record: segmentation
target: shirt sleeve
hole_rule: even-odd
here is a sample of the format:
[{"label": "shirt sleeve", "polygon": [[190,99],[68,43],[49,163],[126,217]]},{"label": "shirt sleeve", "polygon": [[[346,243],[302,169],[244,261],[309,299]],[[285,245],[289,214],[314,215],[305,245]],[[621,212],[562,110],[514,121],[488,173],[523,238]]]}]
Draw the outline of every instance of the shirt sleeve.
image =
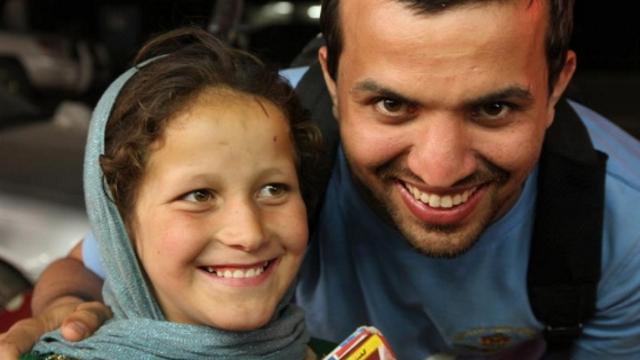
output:
[{"label": "shirt sleeve", "polygon": [[95,273],[99,276],[104,279],[105,277],[105,273],[102,267],[99,251],[95,237],[92,232],[88,232],[85,236],[83,241],[82,248],[82,253],[84,265]]},{"label": "shirt sleeve", "polygon": [[292,87],[296,87],[299,82],[308,69],[307,65],[302,67],[290,68],[284,69],[279,71],[279,74],[283,77],[288,80]]},{"label": "shirt sleeve", "polygon": [[618,265],[606,280],[598,289],[598,298],[595,317],[585,325],[581,339],[576,342],[572,359],[584,360],[599,359],[640,359],[640,239],[636,239],[635,245],[630,249],[626,257],[619,259]]},{"label": "shirt sleeve", "polygon": [[583,334],[574,347],[573,359],[583,360],[598,359],[640,359],[640,227],[638,205],[640,201],[640,142],[605,118],[580,104],[571,103],[587,128],[594,147],[608,154],[605,201],[605,209],[603,218],[602,267],[601,276],[597,291],[596,313],[593,318],[584,325]]}]

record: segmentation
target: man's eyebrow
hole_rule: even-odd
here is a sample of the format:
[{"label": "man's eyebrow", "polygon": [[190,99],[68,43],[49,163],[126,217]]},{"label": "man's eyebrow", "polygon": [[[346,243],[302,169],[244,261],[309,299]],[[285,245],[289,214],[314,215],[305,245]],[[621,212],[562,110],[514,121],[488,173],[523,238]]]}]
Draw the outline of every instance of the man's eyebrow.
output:
[{"label": "man's eyebrow", "polygon": [[389,98],[407,103],[411,103],[415,104],[419,103],[419,101],[400,94],[395,91],[381,85],[370,79],[366,79],[358,83],[357,82],[350,92],[361,92],[374,93],[382,97]]},{"label": "man's eyebrow", "polygon": [[[493,92],[475,97],[471,97],[462,101],[463,107],[469,108],[507,100],[518,100],[527,103],[533,102],[533,96],[530,90],[518,85],[511,85]],[[351,92],[355,93],[359,92],[374,93],[382,97],[389,98],[408,103],[417,104],[421,103],[419,100],[408,97],[379,84],[373,80],[369,79],[356,83]]]},{"label": "man's eyebrow", "polygon": [[518,100],[529,103],[529,102],[533,101],[533,96],[530,90],[517,85],[513,85],[500,90],[476,97],[467,99],[463,102],[466,107],[472,107],[497,102],[508,100]]}]

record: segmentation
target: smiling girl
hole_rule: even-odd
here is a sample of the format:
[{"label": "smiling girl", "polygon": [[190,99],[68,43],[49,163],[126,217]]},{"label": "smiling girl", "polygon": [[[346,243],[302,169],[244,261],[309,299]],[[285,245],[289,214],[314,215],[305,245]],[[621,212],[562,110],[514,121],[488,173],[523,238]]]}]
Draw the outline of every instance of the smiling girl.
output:
[{"label": "smiling girl", "polygon": [[318,133],[308,121],[288,84],[251,55],[226,47],[209,34],[197,29],[180,29],[154,39],[142,49],[135,60],[136,66],[117,79],[102,97],[94,112],[86,150],[84,183],[87,208],[107,275],[102,294],[115,315],[90,338],[76,343],[66,342],[57,331],[44,336],[34,349],[40,355],[83,359],[94,358],[125,359],[149,358],[180,359],[300,359],[310,356],[302,311],[290,303],[294,280],[307,244],[307,220],[303,196],[316,163],[320,141]]}]

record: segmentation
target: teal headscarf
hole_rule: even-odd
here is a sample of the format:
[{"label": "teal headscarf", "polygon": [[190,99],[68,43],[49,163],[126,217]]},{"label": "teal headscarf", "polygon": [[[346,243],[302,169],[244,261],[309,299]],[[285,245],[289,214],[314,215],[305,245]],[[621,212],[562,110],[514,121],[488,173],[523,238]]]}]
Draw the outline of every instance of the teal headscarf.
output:
[{"label": "teal headscarf", "polygon": [[105,303],[111,307],[114,317],[108,321],[92,336],[80,342],[67,342],[57,330],[44,335],[33,349],[40,353],[54,353],[80,359],[285,359],[303,359],[309,337],[306,331],[303,313],[296,305],[290,303],[293,287],[280,303],[272,320],[262,328],[246,332],[221,331],[210,327],[167,322],[146,281],[116,206],[110,199],[99,162],[100,155],[104,153],[104,137],[105,127],[118,94],[124,85],[139,69],[134,67],[123,74],[111,84],[98,103],[92,117],[86,148],[84,164],[84,187],[87,209],[91,225],[99,245],[106,276],[103,292]]}]

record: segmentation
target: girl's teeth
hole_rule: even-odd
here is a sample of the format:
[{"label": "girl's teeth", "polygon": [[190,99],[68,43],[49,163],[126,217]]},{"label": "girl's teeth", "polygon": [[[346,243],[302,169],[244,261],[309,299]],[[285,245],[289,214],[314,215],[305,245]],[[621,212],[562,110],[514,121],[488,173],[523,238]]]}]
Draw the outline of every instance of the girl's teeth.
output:
[{"label": "girl's teeth", "polygon": [[237,269],[233,270],[229,269],[221,270],[217,270],[213,267],[209,266],[204,269],[209,273],[214,274],[218,277],[227,278],[250,278],[258,276],[264,272],[264,270],[268,264],[268,260],[262,264],[264,265],[255,268],[241,269]]}]

